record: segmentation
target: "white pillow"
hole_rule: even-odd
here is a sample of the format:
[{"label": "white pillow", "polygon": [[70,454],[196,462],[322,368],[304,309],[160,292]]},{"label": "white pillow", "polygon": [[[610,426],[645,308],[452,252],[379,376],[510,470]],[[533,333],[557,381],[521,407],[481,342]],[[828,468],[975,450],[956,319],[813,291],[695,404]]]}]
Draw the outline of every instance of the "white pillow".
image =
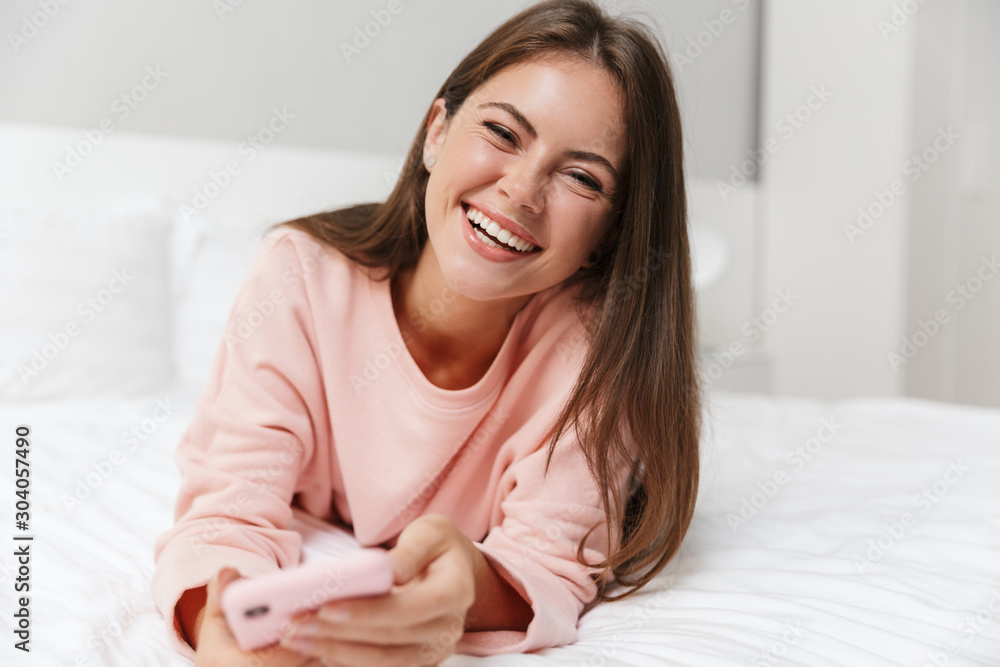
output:
[{"label": "white pillow", "polygon": [[178,377],[183,386],[200,394],[207,380],[240,286],[245,279],[250,262],[270,223],[238,225],[216,224],[205,228],[194,251],[184,265],[183,281],[174,281],[184,286],[174,299],[174,353]]},{"label": "white pillow", "polygon": [[128,200],[96,212],[16,203],[0,203],[0,400],[70,398],[106,394],[129,395],[152,393],[164,389],[174,378],[170,335],[171,313],[170,256],[173,243],[171,213],[168,204],[157,197]]}]

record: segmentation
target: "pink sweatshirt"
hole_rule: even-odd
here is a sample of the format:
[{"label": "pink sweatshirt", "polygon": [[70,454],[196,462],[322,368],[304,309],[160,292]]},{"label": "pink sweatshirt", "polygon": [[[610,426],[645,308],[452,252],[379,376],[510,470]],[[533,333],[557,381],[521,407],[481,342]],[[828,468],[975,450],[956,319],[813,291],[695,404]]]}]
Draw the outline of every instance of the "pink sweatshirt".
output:
[{"label": "pink sweatshirt", "polygon": [[585,554],[590,563],[601,560],[608,551],[602,504],[572,430],[559,441],[548,474],[543,474],[551,427],[571,390],[588,348],[583,327],[568,292],[555,287],[535,295],[517,315],[501,350],[484,377],[470,388],[448,391],[430,383],[408,353],[395,318],[388,281],[372,281],[366,270],[299,230],[283,229],[271,233],[258,249],[234,305],[205,390],[177,449],[176,460],[184,478],[175,509],[176,524],[156,540],[152,593],[179,651],[193,657],[192,650],[176,633],[173,611],[183,591],[204,585],[225,564],[248,576],[299,563],[301,537],[289,528],[293,502],[315,516],[348,524],[362,546],[390,545],[409,522],[426,513],[446,514],[474,542],[494,568],[529,602],[535,615],[526,632],[466,632],[457,650],[476,655],[527,651],[574,642],[579,613],[597,594],[591,572],[576,562],[576,545],[591,526],[603,524],[588,537]]}]

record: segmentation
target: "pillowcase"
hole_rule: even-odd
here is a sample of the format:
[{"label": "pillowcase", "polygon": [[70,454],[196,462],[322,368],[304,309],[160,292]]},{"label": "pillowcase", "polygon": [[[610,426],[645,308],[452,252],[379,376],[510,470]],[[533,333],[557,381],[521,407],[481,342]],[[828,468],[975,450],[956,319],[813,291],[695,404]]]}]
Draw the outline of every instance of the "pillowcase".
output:
[{"label": "pillowcase", "polygon": [[0,201],[0,400],[64,399],[100,395],[140,395],[164,390],[174,378],[171,342],[171,275],[172,217],[170,205],[158,197],[125,200],[101,210],[79,210]]},{"label": "pillowcase", "polygon": [[[201,394],[207,381],[240,286],[245,279],[250,262],[268,228],[269,222],[249,225],[215,224],[206,226],[199,237],[197,245],[184,263],[182,279],[174,282],[179,286],[174,302],[173,339],[178,380],[184,390]],[[195,222],[186,223],[181,220],[179,226],[188,233]]]}]

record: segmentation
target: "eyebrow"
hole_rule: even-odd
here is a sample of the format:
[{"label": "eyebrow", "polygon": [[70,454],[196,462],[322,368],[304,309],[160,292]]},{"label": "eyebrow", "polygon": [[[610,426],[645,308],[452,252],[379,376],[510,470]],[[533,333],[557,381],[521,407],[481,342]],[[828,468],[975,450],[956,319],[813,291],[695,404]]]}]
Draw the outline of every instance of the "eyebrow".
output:
[{"label": "eyebrow", "polygon": [[[522,126],[532,139],[536,139],[538,135],[536,130],[528,120],[517,108],[510,104],[505,102],[488,102],[479,105],[479,109],[491,107],[499,108],[505,111],[509,114]],[[571,150],[566,153],[569,157],[585,161],[594,162],[605,166],[612,174],[617,185],[618,177],[618,173],[609,160],[602,156],[593,152],[577,150]]]}]

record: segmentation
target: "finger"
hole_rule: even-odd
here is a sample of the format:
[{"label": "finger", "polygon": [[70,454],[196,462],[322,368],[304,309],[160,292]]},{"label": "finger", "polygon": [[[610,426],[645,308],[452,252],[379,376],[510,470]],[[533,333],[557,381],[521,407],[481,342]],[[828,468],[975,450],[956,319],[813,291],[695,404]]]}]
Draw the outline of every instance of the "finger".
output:
[{"label": "finger", "polygon": [[224,567],[210,580],[207,587],[204,614],[200,627],[197,644],[200,653],[204,646],[220,647],[235,650],[236,644],[227,622],[221,609],[220,600],[222,592],[228,584],[241,577],[236,570]]},{"label": "finger", "polygon": [[324,622],[315,617],[301,622],[282,640],[282,644],[292,648],[305,646],[320,640],[400,646],[404,645],[430,643],[438,640],[441,636],[450,635],[457,639],[464,631],[465,619],[464,614],[456,612],[417,624],[394,624],[379,626],[373,626],[345,623],[337,624]]},{"label": "finger", "polygon": [[331,624],[364,626],[385,628],[397,625],[415,625],[460,611],[464,613],[473,603],[475,597],[474,582],[462,576],[461,554],[446,552],[428,568],[426,577],[395,588],[389,595],[338,601],[324,605],[317,612],[317,616],[323,621]]},{"label": "finger", "polygon": [[339,665],[345,667],[370,667],[374,665],[412,665],[416,666],[437,665],[454,653],[454,643],[443,643],[415,644],[399,646],[385,646],[374,644],[318,640],[311,647],[307,654],[321,659],[324,663]]},{"label": "finger", "polygon": [[428,515],[414,520],[401,532],[396,544],[388,553],[393,566],[394,582],[399,585],[409,582],[431,562],[447,549],[448,541],[448,532],[451,522],[447,518],[435,515]]}]

